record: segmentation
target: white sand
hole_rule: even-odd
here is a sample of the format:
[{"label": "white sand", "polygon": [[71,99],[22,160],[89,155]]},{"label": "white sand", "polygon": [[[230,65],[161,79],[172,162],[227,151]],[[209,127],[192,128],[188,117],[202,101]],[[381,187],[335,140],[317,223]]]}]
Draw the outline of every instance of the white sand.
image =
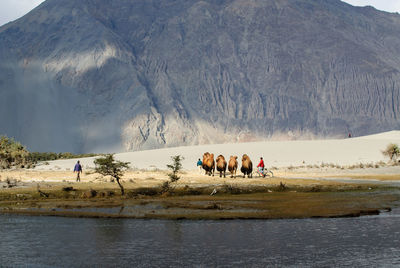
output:
[{"label": "white sand", "polygon": [[[220,154],[224,155],[228,162],[230,155],[238,155],[239,167],[241,164],[241,156],[245,153],[249,155],[253,162],[253,165],[257,165],[259,157],[263,157],[265,162],[268,167],[282,167],[306,165],[313,164],[330,163],[340,165],[351,165],[361,163],[367,163],[383,161],[387,161],[382,154],[382,150],[386,148],[389,143],[395,143],[400,145],[400,131],[391,131],[374,135],[344,139],[320,140],[274,141],[228,144],[208,145],[181,147],[122,153],[116,154],[117,159],[123,161],[130,162],[133,168],[146,169],[150,170],[155,169],[166,169],[166,165],[171,162],[171,156],[177,155],[181,155],[185,158],[183,164],[184,169],[190,170],[195,169],[197,160],[202,157],[204,152],[214,153],[215,157]],[[48,165],[40,165],[35,168],[38,170],[72,170],[77,159],[64,160],[50,161]],[[93,158],[82,158],[80,160],[83,165],[84,169],[94,167]]]}]

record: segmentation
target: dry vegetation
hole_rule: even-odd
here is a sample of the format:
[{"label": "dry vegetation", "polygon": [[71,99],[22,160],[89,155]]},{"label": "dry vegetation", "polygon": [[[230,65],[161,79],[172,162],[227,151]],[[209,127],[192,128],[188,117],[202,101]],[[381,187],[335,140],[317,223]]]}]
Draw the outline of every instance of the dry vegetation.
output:
[{"label": "dry vegetation", "polygon": [[[315,217],[357,216],[365,214],[376,213],[380,210],[398,205],[400,196],[397,188],[368,184],[346,183],[338,181],[319,180],[323,176],[331,176],[324,168],[314,172],[307,171],[303,174],[301,169],[279,169],[274,171],[275,177],[271,178],[255,177],[251,179],[239,177],[233,179],[206,176],[196,171],[186,171],[181,174],[181,179],[175,182],[175,187],[169,192],[164,191],[163,184],[169,180],[168,171],[154,171],[132,170],[125,173],[121,180],[126,193],[122,197],[118,185],[108,176],[103,176],[86,169],[81,183],[76,183],[74,173],[64,171],[36,171],[22,170],[4,171],[0,173],[0,208],[3,213],[19,213],[68,216],[158,218],[177,219],[181,218],[194,219],[257,218],[292,218]],[[400,180],[398,174],[354,174],[352,178],[363,179]],[[326,167],[339,178],[343,175],[335,168]]]}]

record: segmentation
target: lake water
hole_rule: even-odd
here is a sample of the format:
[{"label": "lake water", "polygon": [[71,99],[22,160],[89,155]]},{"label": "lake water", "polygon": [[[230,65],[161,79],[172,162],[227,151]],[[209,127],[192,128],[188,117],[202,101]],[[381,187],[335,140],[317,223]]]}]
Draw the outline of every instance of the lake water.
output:
[{"label": "lake water", "polygon": [[169,266],[202,267],[255,267],[278,266],[295,267],[304,266],[311,267],[354,266],[383,267],[400,266],[400,213],[396,211],[375,216],[356,218],[281,220],[185,221],[118,219],[88,219],[53,217],[37,217],[6,215],[0,215],[0,266],[61,267],[103,266],[126,267],[165,267]]}]

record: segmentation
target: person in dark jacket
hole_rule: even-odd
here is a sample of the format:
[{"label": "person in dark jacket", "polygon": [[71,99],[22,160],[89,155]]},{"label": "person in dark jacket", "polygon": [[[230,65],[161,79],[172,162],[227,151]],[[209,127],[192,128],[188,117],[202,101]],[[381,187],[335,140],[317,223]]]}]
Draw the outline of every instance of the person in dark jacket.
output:
[{"label": "person in dark jacket", "polygon": [[77,176],[76,180],[77,182],[79,181],[80,183],[80,173],[82,173],[82,167],[80,163],[80,161],[76,161],[78,162],[76,163],[74,168],[74,172],[77,172]]}]

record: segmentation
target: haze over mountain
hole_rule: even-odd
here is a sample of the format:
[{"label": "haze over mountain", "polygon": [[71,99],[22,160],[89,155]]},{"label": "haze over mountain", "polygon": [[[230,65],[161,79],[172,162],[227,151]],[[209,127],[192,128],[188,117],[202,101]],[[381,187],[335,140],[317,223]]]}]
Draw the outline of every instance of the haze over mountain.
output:
[{"label": "haze over mountain", "polygon": [[79,152],[136,150],[184,145],[233,142],[274,138],[292,138],[344,136],[349,132],[359,135],[400,128],[400,16],[369,8],[356,8],[337,0],[224,0],[212,1],[184,0],[48,0],[27,15],[0,28],[0,133],[15,137],[33,150],[66,151]]}]

